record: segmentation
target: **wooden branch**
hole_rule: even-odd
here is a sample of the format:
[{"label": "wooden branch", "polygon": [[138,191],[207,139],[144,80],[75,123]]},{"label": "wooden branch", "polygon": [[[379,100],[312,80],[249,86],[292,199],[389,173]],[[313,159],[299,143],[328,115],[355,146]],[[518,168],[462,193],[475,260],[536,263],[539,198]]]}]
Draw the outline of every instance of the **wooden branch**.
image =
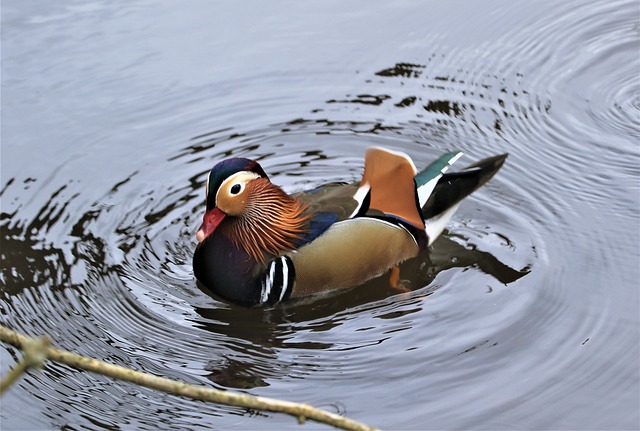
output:
[{"label": "wooden branch", "polygon": [[46,337],[42,337],[37,339],[26,339],[23,345],[24,356],[21,361],[4,376],[0,381],[0,395],[2,394],[18,380],[29,368],[41,368],[47,359],[46,353],[50,343],[49,339]]},{"label": "wooden branch", "polygon": [[[309,405],[280,400],[237,393],[188,384],[118,366],[51,347],[47,345],[44,349],[44,358],[82,370],[89,371],[179,396],[226,405],[246,408],[263,411],[284,413],[296,417],[300,424],[304,423],[307,419],[333,426],[340,429],[358,431],[373,431],[377,429],[339,415],[315,408]],[[23,350],[34,344],[34,340],[0,325],[0,340]],[[21,371],[15,378],[20,377]]]}]

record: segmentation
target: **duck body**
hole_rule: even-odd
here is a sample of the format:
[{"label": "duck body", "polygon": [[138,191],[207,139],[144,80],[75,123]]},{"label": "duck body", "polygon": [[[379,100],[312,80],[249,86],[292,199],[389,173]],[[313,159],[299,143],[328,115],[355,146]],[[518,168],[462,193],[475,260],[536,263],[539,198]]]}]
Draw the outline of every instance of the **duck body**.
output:
[{"label": "duck body", "polygon": [[196,236],[198,241],[193,259],[195,277],[209,290],[225,300],[247,306],[271,305],[291,299],[301,298],[359,285],[388,271],[399,263],[416,256],[438,237],[462,199],[490,179],[503,164],[506,155],[489,158],[454,173],[444,173],[462,154],[458,152],[446,154],[418,173],[409,156],[374,146],[366,151],[364,175],[360,184],[331,183],[312,190],[289,195],[272,183],[258,163],[248,159],[235,158],[219,162],[209,173],[206,191],[207,210]]}]

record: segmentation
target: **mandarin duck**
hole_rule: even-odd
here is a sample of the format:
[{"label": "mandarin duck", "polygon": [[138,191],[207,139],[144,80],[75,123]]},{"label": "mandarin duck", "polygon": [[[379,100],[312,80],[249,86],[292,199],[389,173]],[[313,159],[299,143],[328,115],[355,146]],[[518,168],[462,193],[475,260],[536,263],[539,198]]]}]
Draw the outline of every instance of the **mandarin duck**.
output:
[{"label": "mandarin duck", "polygon": [[390,285],[398,288],[398,264],[417,255],[428,247],[442,232],[461,200],[489,180],[505,162],[506,154],[488,158],[451,174],[445,171],[463,154],[459,151],[445,154],[419,173],[412,160],[405,154],[376,147],[366,150],[364,172],[359,184],[331,183],[311,190],[290,195],[271,182],[262,167],[255,161],[243,158],[227,159],[216,164],[209,173],[206,184],[206,213],[196,235],[197,243],[193,258],[193,267],[196,278],[210,291],[227,301],[247,306],[271,305],[289,300],[356,286],[390,271]]}]

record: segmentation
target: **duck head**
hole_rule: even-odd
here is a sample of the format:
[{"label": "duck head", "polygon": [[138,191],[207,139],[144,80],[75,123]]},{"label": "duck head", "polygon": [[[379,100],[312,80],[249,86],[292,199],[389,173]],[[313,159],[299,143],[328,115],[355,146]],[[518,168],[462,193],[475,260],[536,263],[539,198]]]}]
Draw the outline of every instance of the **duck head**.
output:
[{"label": "duck head", "polygon": [[308,218],[303,214],[306,206],[285,193],[281,188],[271,182],[261,166],[255,161],[242,158],[235,158],[221,161],[213,167],[208,176],[206,186],[206,210],[202,224],[195,235],[200,247],[217,231],[226,236],[236,247],[244,249],[255,260],[264,264],[266,254],[276,255],[285,250],[293,249],[295,243],[304,232],[303,226]]}]

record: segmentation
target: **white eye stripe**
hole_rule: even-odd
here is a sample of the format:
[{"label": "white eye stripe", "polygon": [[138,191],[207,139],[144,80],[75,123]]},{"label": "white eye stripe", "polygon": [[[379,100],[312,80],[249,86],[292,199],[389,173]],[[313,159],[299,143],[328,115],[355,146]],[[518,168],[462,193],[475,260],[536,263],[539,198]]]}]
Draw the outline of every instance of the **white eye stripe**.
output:
[{"label": "white eye stripe", "polygon": [[[234,174],[225,179],[221,184],[216,194],[216,201],[218,201],[221,192],[224,190],[224,193],[229,196],[234,196],[240,194],[244,189],[247,183],[251,181],[261,177],[257,173],[249,171],[242,171]],[[232,190],[235,185],[240,185],[240,190],[234,193]]]}]

